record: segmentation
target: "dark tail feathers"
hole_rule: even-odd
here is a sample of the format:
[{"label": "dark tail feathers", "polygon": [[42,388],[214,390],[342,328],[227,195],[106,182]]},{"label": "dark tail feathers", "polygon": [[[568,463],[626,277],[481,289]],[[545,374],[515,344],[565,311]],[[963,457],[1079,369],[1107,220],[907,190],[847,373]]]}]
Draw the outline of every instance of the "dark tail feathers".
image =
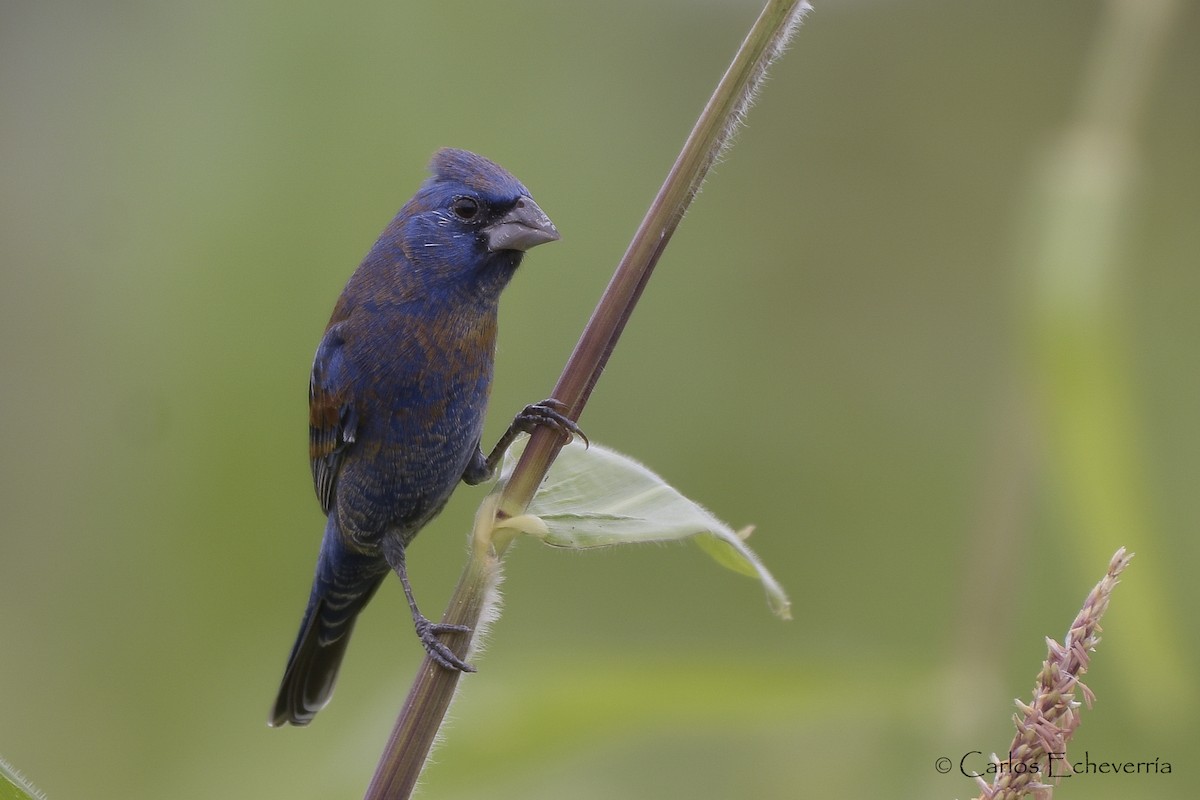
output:
[{"label": "dark tail feathers", "polygon": [[315,715],[329,700],[358,614],[375,593],[388,571],[387,563],[378,557],[371,557],[348,550],[342,543],[332,522],[327,528],[305,617],[290,656],[269,723],[273,728],[289,723],[300,727],[309,724]]}]

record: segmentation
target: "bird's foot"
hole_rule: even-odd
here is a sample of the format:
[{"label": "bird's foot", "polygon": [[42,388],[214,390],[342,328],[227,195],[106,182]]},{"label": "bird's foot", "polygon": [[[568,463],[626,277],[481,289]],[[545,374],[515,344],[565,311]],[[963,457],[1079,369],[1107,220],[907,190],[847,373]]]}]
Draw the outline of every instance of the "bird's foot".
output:
[{"label": "bird's foot", "polygon": [[435,623],[420,614],[415,620],[415,626],[418,637],[429,656],[443,668],[449,670],[472,673],[477,671],[475,667],[459,658],[448,646],[437,637],[443,633],[470,633],[472,629],[468,626],[442,623]]},{"label": "bird's foot", "polygon": [[563,413],[568,409],[567,404],[553,398],[526,406],[514,419],[511,428],[531,435],[537,427],[549,427],[567,440],[577,435],[587,447],[591,443],[578,424]]}]

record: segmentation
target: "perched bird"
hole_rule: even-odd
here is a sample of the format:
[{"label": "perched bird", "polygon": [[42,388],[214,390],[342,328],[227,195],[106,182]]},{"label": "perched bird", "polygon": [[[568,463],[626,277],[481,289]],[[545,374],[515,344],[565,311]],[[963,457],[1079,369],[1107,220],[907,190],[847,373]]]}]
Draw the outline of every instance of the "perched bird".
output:
[{"label": "perched bird", "polygon": [[491,478],[504,452],[518,433],[545,424],[568,436],[579,431],[556,400],[526,406],[488,456],[479,448],[493,371],[499,297],[530,247],[559,239],[558,231],[520,182],[492,161],[464,150],[442,149],[433,156],[430,176],[390,223],[346,284],[315,354],[310,381],[310,460],[317,495],[327,520],[308,605],[269,721],[271,725],[306,725],[328,701],[356,619],[390,570],[399,575],[420,640],[429,655],[444,668],[473,672],[437,635],[466,628],[430,622],[419,610],[406,574],[405,550],[419,531],[440,512],[460,480],[473,485]]}]

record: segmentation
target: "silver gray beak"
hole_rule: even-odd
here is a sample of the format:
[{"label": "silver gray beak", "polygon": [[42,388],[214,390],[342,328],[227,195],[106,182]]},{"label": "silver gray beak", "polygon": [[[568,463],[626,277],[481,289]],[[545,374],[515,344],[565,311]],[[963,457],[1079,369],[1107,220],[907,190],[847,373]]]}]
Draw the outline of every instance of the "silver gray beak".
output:
[{"label": "silver gray beak", "polygon": [[513,250],[524,251],[540,244],[557,240],[561,237],[556,228],[549,218],[530,197],[526,196],[520,198],[510,212],[495,222],[483,229],[487,237],[489,251]]}]

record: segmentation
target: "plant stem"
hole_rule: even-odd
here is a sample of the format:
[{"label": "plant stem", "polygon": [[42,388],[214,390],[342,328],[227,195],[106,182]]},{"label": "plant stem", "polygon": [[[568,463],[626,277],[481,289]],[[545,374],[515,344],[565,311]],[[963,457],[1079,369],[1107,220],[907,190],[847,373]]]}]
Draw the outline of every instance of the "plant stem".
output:
[{"label": "plant stem", "polygon": [[[382,800],[386,798],[408,798],[413,790],[455,693],[461,672],[442,668],[426,655],[391,733],[366,794],[367,800]],[[488,593],[499,570],[498,558],[492,552],[481,552],[472,547],[471,555],[442,619],[445,623],[466,625],[477,631]],[[448,644],[459,654],[467,651],[467,634],[446,634]]]},{"label": "plant stem", "polygon": [[[566,404],[568,417],[577,421],[656,264],[714,162],[729,143],[771,64],[782,52],[808,6],[803,0],[769,0],[713,93],[632,240],[565,367],[552,396]],[[477,630],[509,539],[493,541],[479,536],[480,526],[523,514],[563,443],[555,432],[539,427],[534,433],[497,503],[488,505],[490,520],[477,520],[471,555],[442,621]],[[461,673],[440,668],[426,656],[401,711],[366,795],[366,800],[392,800],[409,798],[456,690]],[[446,641],[458,654],[469,648],[469,634],[453,634]]]},{"label": "plant stem", "polygon": [[[639,226],[556,385],[552,396],[568,406],[567,416],[577,420],[660,257],[716,159],[728,145],[773,60],[780,55],[809,5],[805,2],[768,1],[701,114],[663,184]],[[524,511],[562,445],[562,440],[549,429],[536,429],[504,491],[499,517],[514,516]]]}]

